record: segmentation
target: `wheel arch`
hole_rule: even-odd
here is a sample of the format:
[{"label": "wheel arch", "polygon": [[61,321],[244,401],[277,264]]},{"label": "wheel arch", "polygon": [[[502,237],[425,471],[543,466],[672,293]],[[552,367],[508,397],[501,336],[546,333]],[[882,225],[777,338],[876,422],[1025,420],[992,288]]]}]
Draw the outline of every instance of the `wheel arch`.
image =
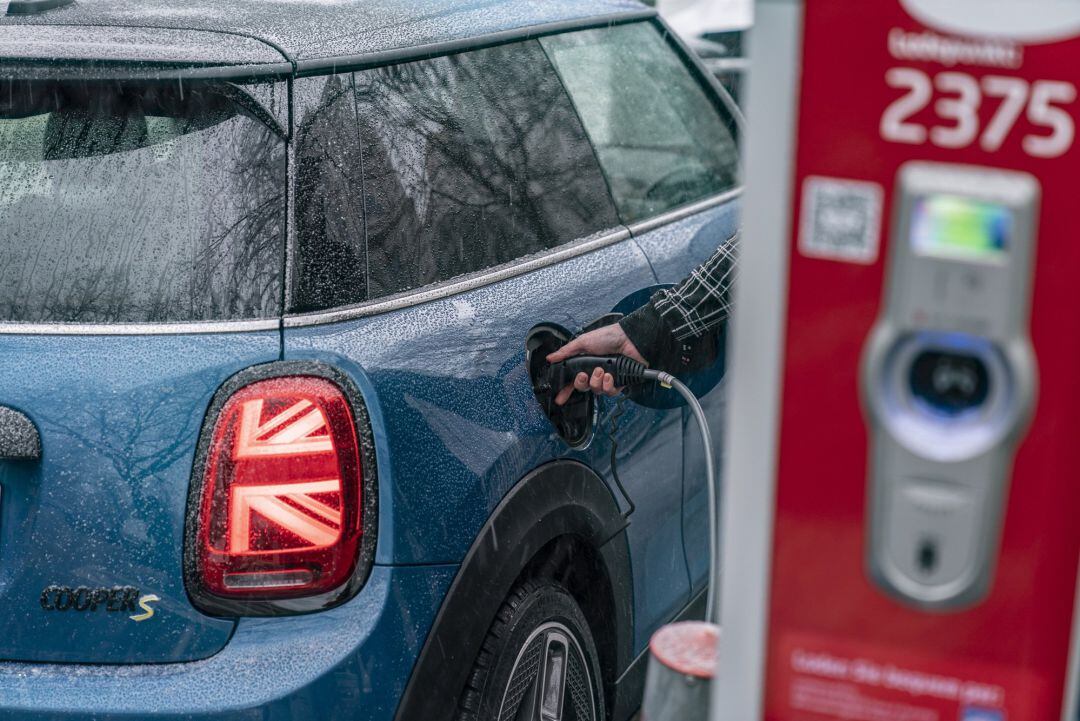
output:
[{"label": "wheel arch", "polygon": [[[483,640],[505,597],[524,574],[543,574],[566,582],[590,622],[604,620],[602,627],[593,629],[604,670],[604,685],[610,710],[615,677],[632,662],[632,579],[624,519],[607,485],[587,465],[562,459],[537,468],[517,483],[493,512],[471,546],[443,602],[417,660],[394,719],[398,721],[454,721],[458,700]],[[586,580],[591,572],[600,572],[601,593],[587,593]],[[597,631],[609,633],[603,640]]]},{"label": "wheel arch", "polygon": [[609,566],[611,559],[578,535],[562,535],[552,540],[541,549],[519,575],[520,579],[551,579],[567,590],[581,608],[590,629],[599,655],[602,687],[605,693],[605,706],[610,711],[615,707],[616,683],[622,670],[629,664],[631,659],[625,657],[625,649],[619,649],[619,639],[629,640],[625,618],[620,618],[619,599],[629,599],[629,589],[616,586],[620,579],[613,579]]}]

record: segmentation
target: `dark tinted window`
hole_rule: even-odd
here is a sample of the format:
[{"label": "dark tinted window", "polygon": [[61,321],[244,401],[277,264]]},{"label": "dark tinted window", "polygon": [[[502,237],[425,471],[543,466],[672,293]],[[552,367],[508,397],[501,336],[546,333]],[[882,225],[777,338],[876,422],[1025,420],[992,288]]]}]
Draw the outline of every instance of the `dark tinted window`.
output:
[{"label": "dark tinted window", "polygon": [[351,74],[333,76],[298,79],[294,84],[294,106],[297,112],[296,195],[297,251],[295,265],[296,289],[293,308],[298,311],[320,310],[349,304],[367,298],[363,217],[362,156],[358,138]]},{"label": "dark tinted window", "polygon": [[383,296],[498,265],[616,225],[618,220],[593,152],[570,101],[537,41],[531,41],[357,73],[355,79],[364,171],[369,297]]},{"label": "dark tinted window", "polygon": [[286,161],[285,142],[247,111],[253,107],[233,88],[188,83],[128,84],[97,82],[36,82],[7,80],[0,87],[0,320],[43,322],[142,322],[266,318],[279,314],[284,234]]},{"label": "dark tinted window", "polygon": [[569,91],[596,150],[622,217],[627,223],[642,219],[736,186],[738,153],[734,137],[717,105],[652,23],[636,23],[549,37],[541,41]]}]

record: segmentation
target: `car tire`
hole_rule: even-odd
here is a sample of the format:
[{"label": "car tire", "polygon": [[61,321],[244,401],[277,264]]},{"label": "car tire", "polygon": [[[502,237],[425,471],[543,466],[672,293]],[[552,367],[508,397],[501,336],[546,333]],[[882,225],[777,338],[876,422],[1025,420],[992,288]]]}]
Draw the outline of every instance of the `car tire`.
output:
[{"label": "car tire", "polygon": [[[502,605],[486,637],[470,674],[459,704],[458,721],[538,721],[549,718],[565,721],[602,721],[606,718],[600,672],[599,656],[584,614],[568,591],[553,581],[529,579],[516,586]],[[541,705],[557,713],[541,716]],[[549,691],[545,698],[542,687]]]}]

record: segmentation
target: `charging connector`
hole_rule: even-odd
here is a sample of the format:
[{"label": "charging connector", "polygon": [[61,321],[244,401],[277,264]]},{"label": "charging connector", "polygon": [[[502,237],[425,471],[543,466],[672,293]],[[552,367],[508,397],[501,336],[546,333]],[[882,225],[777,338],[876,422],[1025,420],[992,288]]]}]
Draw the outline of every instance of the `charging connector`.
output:
[{"label": "charging connector", "polygon": [[612,375],[616,386],[620,387],[643,382],[649,369],[646,365],[625,356],[596,356],[582,355],[572,357],[560,362],[552,364],[547,368],[547,388],[555,392],[564,387],[571,384],[579,373],[591,374],[597,366]]}]

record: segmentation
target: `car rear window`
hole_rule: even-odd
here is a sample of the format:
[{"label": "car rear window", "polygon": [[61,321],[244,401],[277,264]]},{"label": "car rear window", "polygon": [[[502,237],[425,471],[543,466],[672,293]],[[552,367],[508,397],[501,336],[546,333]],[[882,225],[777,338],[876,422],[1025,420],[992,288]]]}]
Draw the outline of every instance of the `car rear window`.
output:
[{"label": "car rear window", "polygon": [[547,37],[540,41],[560,74],[593,143],[623,221],[632,223],[731,188],[738,184],[738,150],[731,122],[653,23],[635,23]]},{"label": "car rear window", "polygon": [[98,323],[200,321],[275,317],[280,311],[285,218],[286,148],[284,141],[255,115],[237,87],[214,84],[7,80],[0,85],[0,321]]}]

